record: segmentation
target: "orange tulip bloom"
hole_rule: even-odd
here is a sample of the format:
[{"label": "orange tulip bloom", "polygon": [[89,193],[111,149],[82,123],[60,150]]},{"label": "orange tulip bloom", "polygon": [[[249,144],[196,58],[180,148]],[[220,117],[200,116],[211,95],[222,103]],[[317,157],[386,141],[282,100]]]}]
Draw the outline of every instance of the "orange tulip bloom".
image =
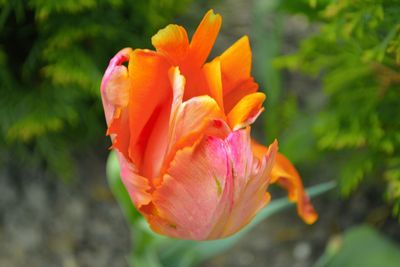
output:
[{"label": "orange tulip bloom", "polygon": [[101,93],[109,134],[112,140],[112,148],[116,150],[121,166],[121,177],[135,206],[144,216],[154,231],[174,238],[199,240],[216,239],[231,235],[247,224],[270,201],[270,194],[266,191],[270,183],[277,183],[288,190],[290,199],[297,202],[299,215],[308,223],[313,223],[317,216],[304,192],[300,178],[294,167],[284,156],[278,153],[276,141],[267,148],[251,141],[250,126],[263,110],[262,106],[265,96],[258,88],[251,75],[251,51],[247,35],[241,38],[221,55],[205,64],[221,26],[221,16],[211,10],[205,16],[190,41],[184,28],[177,25],[169,25],[153,36],[152,42],[156,50],[124,48],[110,62],[101,83]]}]

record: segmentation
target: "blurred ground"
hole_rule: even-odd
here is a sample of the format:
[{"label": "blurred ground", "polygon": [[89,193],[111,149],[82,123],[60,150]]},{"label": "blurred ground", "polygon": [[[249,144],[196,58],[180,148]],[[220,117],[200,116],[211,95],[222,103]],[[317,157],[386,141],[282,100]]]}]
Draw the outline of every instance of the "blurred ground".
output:
[{"label": "blurred ground", "polygon": [[[104,165],[104,154],[86,153],[78,157],[80,169],[77,181],[71,184],[63,184],[36,170],[32,172],[26,170],[2,169],[0,180],[0,267],[75,267],[79,266],[98,267],[108,266],[128,267],[126,258],[130,250],[129,230],[121,212],[106,184]],[[397,223],[393,218],[386,224],[381,223],[390,217],[389,210],[382,201],[377,200],[378,192],[362,193],[356,194],[350,201],[342,201],[333,192],[313,200],[320,217],[316,224],[309,226],[303,223],[298,217],[294,207],[271,217],[258,226],[230,250],[202,264],[201,267],[307,267],[312,265],[322,253],[328,240],[351,226],[365,221],[375,226],[391,238],[400,241],[400,234]],[[322,172],[323,166],[318,171]]]},{"label": "blurred ground", "polygon": [[41,171],[7,169],[3,169],[0,176],[0,267],[42,267],[59,266],[63,267],[92,266],[128,266],[125,259],[130,249],[129,230],[118,206],[108,189],[105,176],[104,158],[93,153],[86,154],[79,159],[79,166],[80,172],[75,182],[71,184],[65,184],[49,177]]}]

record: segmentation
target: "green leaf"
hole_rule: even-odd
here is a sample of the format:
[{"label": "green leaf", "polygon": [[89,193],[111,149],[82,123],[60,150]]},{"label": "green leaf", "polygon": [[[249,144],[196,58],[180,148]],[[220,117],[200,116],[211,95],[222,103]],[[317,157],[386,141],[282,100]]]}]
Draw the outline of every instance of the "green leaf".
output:
[{"label": "green leaf", "polygon": [[400,247],[380,234],[371,227],[365,225],[363,226],[359,226],[347,231],[343,237],[335,237],[329,242],[325,252],[313,267],[354,267],[358,266],[367,267],[375,267],[379,266],[390,267],[398,267],[400,262]]}]

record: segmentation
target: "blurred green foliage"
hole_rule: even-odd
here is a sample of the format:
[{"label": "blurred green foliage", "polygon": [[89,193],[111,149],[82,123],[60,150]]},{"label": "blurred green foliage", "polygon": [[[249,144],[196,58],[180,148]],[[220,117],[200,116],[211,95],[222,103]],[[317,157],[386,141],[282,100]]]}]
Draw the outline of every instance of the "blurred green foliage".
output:
[{"label": "blurred green foliage", "polygon": [[400,258],[400,248],[398,245],[379,233],[371,227],[366,225],[362,225],[353,228],[347,231],[342,235],[333,237],[329,242],[323,255],[312,267],[352,267],[356,266],[371,267],[381,266],[390,267],[395,267],[399,266]]},{"label": "blurred green foliage", "polygon": [[316,137],[315,143],[318,150],[335,152],[337,160],[334,167],[340,170],[340,185],[343,195],[349,195],[367,178],[366,185],[375,186],[386,186],[386,199],[394,204],[394,213],[400,216],[400,119],[400,41],[400,2],[392,0],[359,0],[317,1],[302,0],[304,1],[281,1],[280,9],[286,12],[304,15],[319,26],[317,33],[302,42],[297,53],[279,58],[275,63],[278,67],[301,71],[315,77],[321,77],[325,98],[321,99],[321,107],[316,119],[312,123],[304,124],[305,132]]},{"label": "blurred green foliage", "polygon": [[70,0],[64,1],[26,0],[0,0],[0,150],[9,152],[11,160],[15,161],[44,163],[64,177],[73,177],[72,151],[85,145],[93,145],[105,132],[104,119],[100,101],[99,88],[102,75],[110,58],[119,50],[126,46],[135,47],[150,47],[150,37],[160,28],[171,22],[175,16],[183,10],[191,0],[160,0],[138,1],[108,0]]}]

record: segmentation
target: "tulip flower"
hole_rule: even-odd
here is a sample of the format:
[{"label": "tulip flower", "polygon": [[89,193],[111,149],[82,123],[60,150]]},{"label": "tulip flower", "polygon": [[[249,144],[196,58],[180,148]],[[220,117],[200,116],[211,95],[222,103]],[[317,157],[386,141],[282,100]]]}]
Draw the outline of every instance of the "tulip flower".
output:
[{"label": "tulip flower", "polygon": [[248,36],[242,37],[221,55],[206,63],[206,61],[217,37],[221,24],[221,16],[210,10],[204,17],[190,41],[184,28],[177,25],[168,25],[151,38],[155,50],[124,48],[112,58],[102,80],[101,93],[108,129],[107,134],[112,138],[112,147],[117,153],[121,169],[122,180],[136,208],[145,218],[155,232],[178,239],[206,240],[223,238],[233,234],[249,223],[259,210],[266,206],[271,197],[267,190],[270,184],[276,183],[289,190],[289,199],[298,203],[298,214],[308,223],[313,223],[317,216],[304,191],[300,177],[291,162],[278,152],[277,140],[267,147],[254,142],[250,137],[251,125],[263,110],[264,93],[257,92],[258,86],[251,75],[251,51]]}]

